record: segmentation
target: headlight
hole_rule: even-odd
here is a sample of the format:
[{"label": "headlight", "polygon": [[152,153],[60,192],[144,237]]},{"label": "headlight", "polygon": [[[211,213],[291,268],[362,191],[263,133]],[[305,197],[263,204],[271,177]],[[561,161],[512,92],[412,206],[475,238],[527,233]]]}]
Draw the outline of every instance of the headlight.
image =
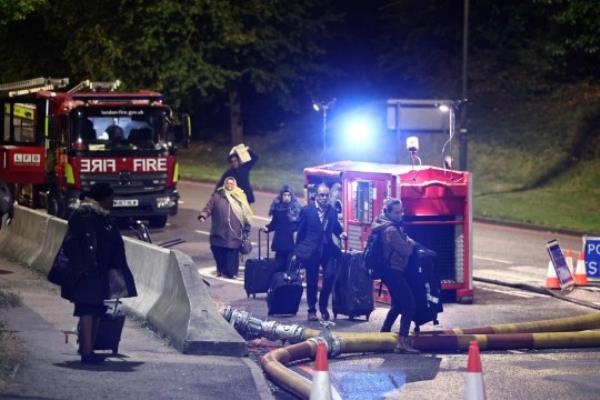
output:
[{"label": "headlight", "polygon": [[156,202],[157,208],[169,208],[175,206],[176,203],[175,203],[174,199],[169,196],[164,196],[166,197],[160,197],[156,198]]}]

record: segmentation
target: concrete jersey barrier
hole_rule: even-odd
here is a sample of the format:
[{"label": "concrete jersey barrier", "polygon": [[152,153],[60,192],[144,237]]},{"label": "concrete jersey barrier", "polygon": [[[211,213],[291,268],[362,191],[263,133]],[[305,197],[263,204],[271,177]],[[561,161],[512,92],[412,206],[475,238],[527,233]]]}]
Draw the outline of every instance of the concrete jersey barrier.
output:
[{"label": "concrete jersey barrier", "polygon": [[[141,318],[146,319],[155,330],[169,338],[177,349],[185,353],[213,355],[242,356],[247,354],[246,342],[223,318],[218,311],[191,257],[177,250],[170,250],[129,238],[124,238],[128,263],[134,276],[139,295],[135,298],[123,299],[124,306],[128,312]],[[48,272],[59,249],[67,229],[66,221],[51,217],[43,212],[16,206],[13,222],[8,227],[4,223],[0,232],[0,254],[8,258],[16,260],[45,273]]]}]

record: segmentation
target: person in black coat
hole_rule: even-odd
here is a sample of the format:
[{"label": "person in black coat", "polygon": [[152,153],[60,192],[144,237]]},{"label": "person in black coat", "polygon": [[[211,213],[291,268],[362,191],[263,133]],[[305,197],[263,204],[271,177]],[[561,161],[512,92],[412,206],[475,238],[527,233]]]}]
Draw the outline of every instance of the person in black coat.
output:
[{"label": "person in black coat", "polygon": [[[71,280],[61,282],[61,296],[74,303],[74,315],[80,318],[79,340],[80,346],[81,362],[85,364],[95,364],[105,360],[93,352],[94,345],[101,317],[105,314],[107,308],[104,304],[104,300],[138,296],[134,281],[126,259],[124,243],[118,228],[109,216],[109,211],[112,207],[114,195],[113,190],[107,183],[97,183],[92,186],[88,195],[70,217],[66,235],[52,270],[61,267],[70,269]],[[50,281],[56,282],[49,276]]]},{"label": "person in black coat", "polygon": [[226,178],[231,177],[235,178],[238,187],[242,189],[246,195],[249,204],[255,203],[255,200],[249,177],[250,171],[257,162],[259,158],[258,155],[248,148],[248,152],[252,158],[248,162],[241,164],[238,154],[236,153],[229,155],[228,160],[230,167],[221,177],[216,186],[215,190],[217,190],[223,186]]},{"label": "person in black coat", "polygon": [[273,201],[270,207],[269,214],[271,217],[271,222],[260,229],[264,232],[274,232],[271,248],[276,254],[276,272],[288,272],[289,267],[294,246],[294,233],[297,229],[300,217],[301,207],[300,203],[296,197],[292,188],[285,184],[280,190],[279,194]]},{"label": "person in black coat", "polygon": [[333,236],[346,239],[347,235],[344,231],[338,219],[336,210],[329,202],[330,188],[322,183],[317,189],[316,201],[308,205],[302,209],[300,219],[295,250],[296,256],[306,269],[307,287],[308,320],[313,321],[317,320],[316,312],[319,266],[323,267],[323,282],[319,299],[319,309],[323,320],[329,320],[328,303],[335,276],[335,265],[332,261],[340,255],[340,249],[334,241]]}]

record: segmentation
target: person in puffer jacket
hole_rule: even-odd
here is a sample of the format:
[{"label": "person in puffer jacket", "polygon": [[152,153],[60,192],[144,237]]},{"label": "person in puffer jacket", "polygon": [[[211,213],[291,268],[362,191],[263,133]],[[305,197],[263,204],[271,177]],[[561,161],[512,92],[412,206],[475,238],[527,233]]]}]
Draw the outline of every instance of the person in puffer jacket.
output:
[{"label": "person in puffer jacket", "polygon": [[404,231],[402,226],[403,214],[403,205],[399,199],[387,199],[382,213],[373,224],[372,232],[380,231],[384,258],[389,263],[383,270],[382,279],[389,291],[392,301],[391,306],[380,332],[390,332],[393,325],[399,314],[401,314],[400,326],[398,340],[393,352],[414,354],[420,352],[413,348],[409,336],[410,325],[414,315],[416,305],[413,292],[406,278],[405,273],[409,258],[413,250],[415,243]]}]

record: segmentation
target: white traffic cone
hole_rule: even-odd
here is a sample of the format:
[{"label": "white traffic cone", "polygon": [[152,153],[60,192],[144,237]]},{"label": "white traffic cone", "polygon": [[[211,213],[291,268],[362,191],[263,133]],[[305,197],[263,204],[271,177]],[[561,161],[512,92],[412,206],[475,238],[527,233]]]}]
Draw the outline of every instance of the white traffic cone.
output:
[{"label": "white traffic cone", "polygon": [[575,271],[574,276],[574,281],[577,286],[588,286],[588,279],[587,274],[584,257],[584,253],[582,249],[579,253]]},{"label": "white traffic cone", "polygon": [[551,260],[548,263],[547,273],[545,283],[545,287],[549,289],[560,289],[560,282],[558,278],[553,264]]},{"label": "white traffic cone", "polygon": [[310,396],[309,400],[332,400],[332,392],[329,372],[327,354],[327,349],[326,344],[322,341],[320,341],[317,348],[316,357],[314,367],[315,372],[313,376]]},{"label": "white traffic cone", "polygon": [[573,255],[573,251],[570,249],[566,249],[565,253],[565,257],[568,268],[571,274],[571,276],[574,276],[574,272]]},{"label": "white traffic cone", "polygon": [[479,349],[477,341],[471,341],[470,343],[468,357],[467,369],[465,373],[465,381],[466,385],[465,390],[465,400],[485,400],[486,398],[482,372],[482,368]]}]

